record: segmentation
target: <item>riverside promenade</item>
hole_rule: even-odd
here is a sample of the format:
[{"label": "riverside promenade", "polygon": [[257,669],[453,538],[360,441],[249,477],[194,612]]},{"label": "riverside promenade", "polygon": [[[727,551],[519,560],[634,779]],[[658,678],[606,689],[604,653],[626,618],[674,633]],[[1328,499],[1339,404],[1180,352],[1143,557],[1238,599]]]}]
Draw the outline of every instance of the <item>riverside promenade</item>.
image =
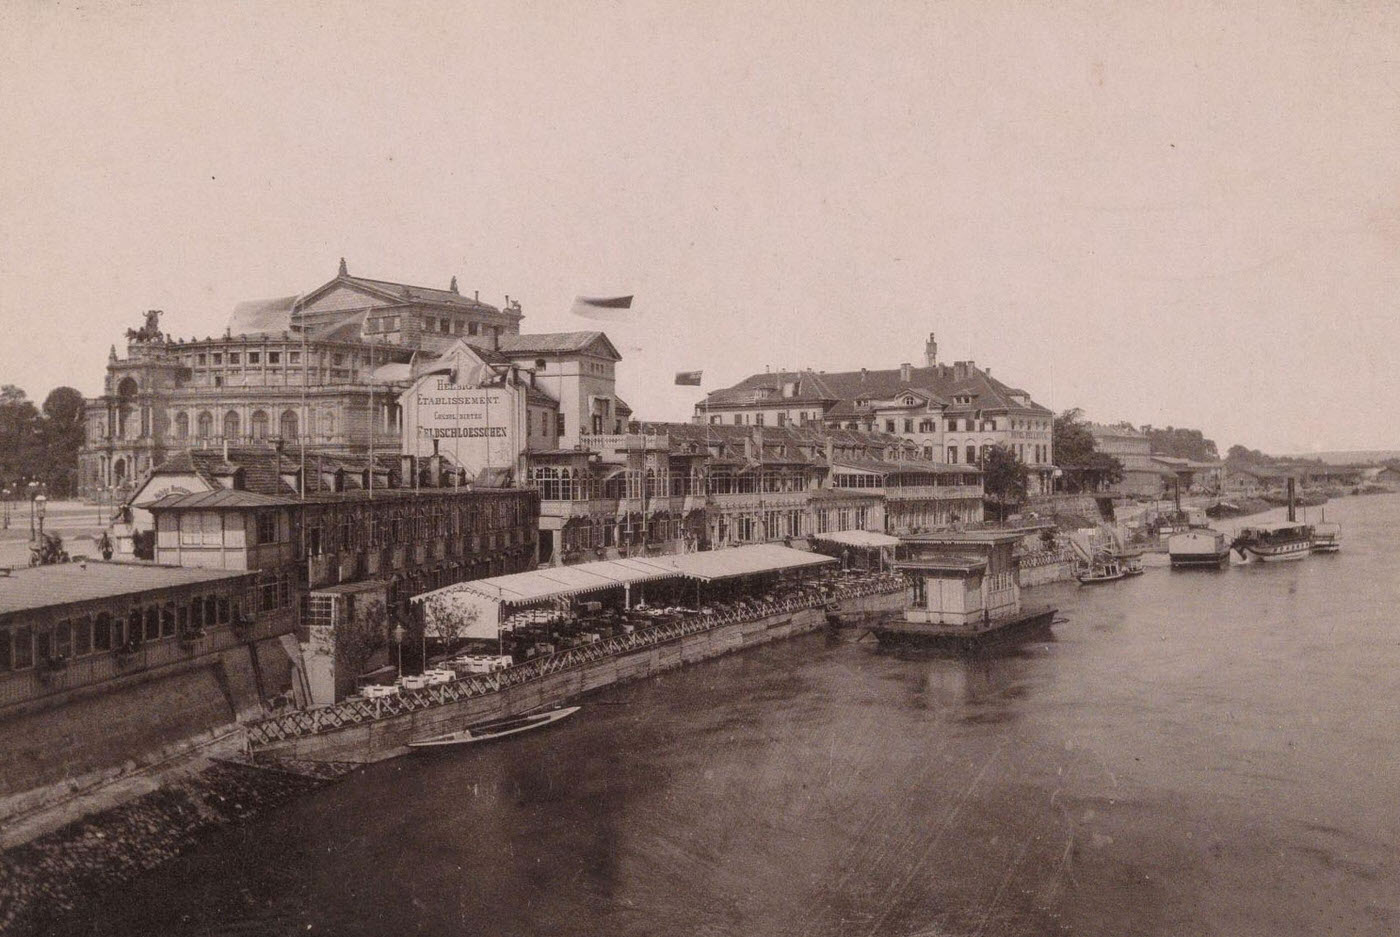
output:
[{"label": "riverside promenade", "polygon": [[749,600],[733,608],[685,618],[548,655],[494,673],[467,676],[452,682],[373,700],[352,700],[329,706],[293,712],[250,723],[247,727],[249,752],[258,761],[292,758],[300,761],[373,762],[408,753],[408,740],[451,731],[475,722],[515,715],[549,706],[605,686],[636,679],[723,654],[825,627],[828,615],[878,614],[905,607],[908,582],[896,573],[880,573],[795,596],[769,600]]}]

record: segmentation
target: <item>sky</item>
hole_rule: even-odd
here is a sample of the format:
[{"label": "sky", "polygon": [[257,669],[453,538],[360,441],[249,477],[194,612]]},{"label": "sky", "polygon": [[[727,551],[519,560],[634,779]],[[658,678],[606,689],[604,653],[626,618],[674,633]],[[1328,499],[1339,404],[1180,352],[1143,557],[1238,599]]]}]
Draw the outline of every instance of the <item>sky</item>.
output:
[{"label": "sky", "polygon": [[699,394],[671,383],[676,370],[702,370],[708,391],[769,367],[847,370],[919,363],[930,330],[945,361],[971,359],[1055,410],[1080,406],[1091,419],[1196,427],[1218,442],[1277,452],[1400,446],[1400,6],[1392,3],[876,2],[296,2],[9,3],[0,6],[0,328],[0,383],[17,383],[38,401],[56,384],[99,393],[108,348],[153,307],[174,336],[219,335],[236,301],[309,291],[332,278],[343,255],[352,274],[444,288],[451,278],[495,305],[518,298],[527,332],[595,327],[568,314],[574,295],[635,294],[636,324],[604,326],[624,354],[618,390],[642,419],[688,419]]}]

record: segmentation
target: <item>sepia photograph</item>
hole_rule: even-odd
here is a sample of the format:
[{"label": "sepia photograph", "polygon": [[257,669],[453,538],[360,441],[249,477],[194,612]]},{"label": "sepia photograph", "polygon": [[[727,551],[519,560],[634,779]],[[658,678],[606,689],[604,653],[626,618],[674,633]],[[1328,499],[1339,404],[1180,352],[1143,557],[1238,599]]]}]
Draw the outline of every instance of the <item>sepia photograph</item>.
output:
[{"label": "sepia photograph", "polygon": [[1392,937],[1400,932],[1400,3],[1383,0],[868,0],[6,0],[0,4],[0,934],[18,937],[561,937]]}]

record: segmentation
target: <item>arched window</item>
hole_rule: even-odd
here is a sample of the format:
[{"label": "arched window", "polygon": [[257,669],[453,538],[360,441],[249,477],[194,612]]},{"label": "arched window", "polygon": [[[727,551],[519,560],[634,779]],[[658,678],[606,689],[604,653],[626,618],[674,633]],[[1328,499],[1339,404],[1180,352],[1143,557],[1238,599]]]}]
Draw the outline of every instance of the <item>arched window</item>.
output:
[{"label": "arched window", "polygon": [[263,410],[257,410],[251,415],[250,424],[251,438],[255,440],[264,440],[268,435],[268,430],[269,422],[268,415]]},{"label": "arched window", "polygon": [[189,419],[188,414],[182,412],[177,414],[174,422],[175,432],[175,437],[182,440],[188,438],[189,432]]},{"label": "arched window", "polygon": [[965,450],[966,462],[969,464],[975,464],[977,460],[977,453],[976,446],[972,445],[968,445]]},{"label": "arched window", "polygon": [[324,410],[319,416],[321,438],[328,439],[334,435],[335,427],[335,416],[332,410]]},{"label": "arched window", "polygon": [[213,419],[211,414],[206,411],[199,414],[197,418],[197,436],[201,439],[206,439],[212,436],[213,430]]},{"label": "arched window", "polygon": [[118,396],[128,398],[136,396],[138,392],[138,382],[132,377],[126,377],[118,384]]},{"label": "arched window", "polygon": [[285,410],[280,418],[279,425],[279,433],[282,438],[286,440],[293,440],[297,438],[298,434],[298,417],[295,411],[289,410]]},{"label": "arched window", "polygon": [[222,434],[225,439],[238,439],[240,432],[240,419],[237,412],[230,410],[223,416]]}]

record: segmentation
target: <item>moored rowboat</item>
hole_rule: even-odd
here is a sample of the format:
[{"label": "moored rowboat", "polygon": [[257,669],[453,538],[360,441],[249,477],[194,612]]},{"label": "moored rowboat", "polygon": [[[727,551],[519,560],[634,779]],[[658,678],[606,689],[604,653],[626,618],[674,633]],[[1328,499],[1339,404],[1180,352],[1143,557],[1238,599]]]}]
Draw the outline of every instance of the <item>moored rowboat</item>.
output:
[{"label": "moored rowboat", "polygon": [[490,741],[545,726],[578,712],[579,706],[561,708],[538,714],[512,717],[478,724],[459,731],[407,742],[408,747],[418,750],[427,750]]}]

